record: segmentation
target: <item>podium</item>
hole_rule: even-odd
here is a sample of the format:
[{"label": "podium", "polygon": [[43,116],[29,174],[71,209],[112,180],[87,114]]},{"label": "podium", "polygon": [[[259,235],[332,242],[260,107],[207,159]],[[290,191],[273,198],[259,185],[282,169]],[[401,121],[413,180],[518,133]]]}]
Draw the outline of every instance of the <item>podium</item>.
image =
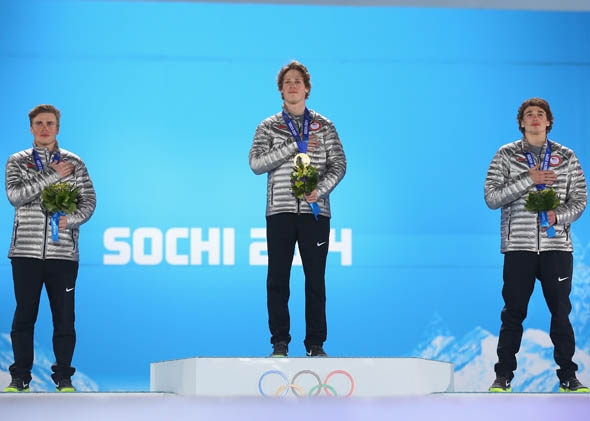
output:
[{"label": "podium", "polygon": [[334,397],[384,397],[400,395],[422,395],[454,391],[453,374],[453,367],[452,363],[416,358],[227,358],[206,358],[197,357],[150,363],[150,391],[209,397],[240,397],[253,396],[273,398]]}]

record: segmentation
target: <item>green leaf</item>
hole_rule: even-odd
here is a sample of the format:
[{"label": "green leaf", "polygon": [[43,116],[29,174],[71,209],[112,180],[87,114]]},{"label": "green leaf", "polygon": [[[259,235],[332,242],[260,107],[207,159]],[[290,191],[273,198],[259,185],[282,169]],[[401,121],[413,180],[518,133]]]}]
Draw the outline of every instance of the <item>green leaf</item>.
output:
[{"label": "green leaf", "polygon": [[77,208],[77,203],[79,192],[79,188],[73,188],[73,184],[62,182],[51,185],[41,192],[41,198],[42,206],[50,213],[54,213],[60,211],[66,214],[74,212]]},{"label": "green leaf", "polygon": [[552,188],[545,188],[547,189],[532,192],[528,194],[525,204],[525,209],[532,212],[536,212],[547,211],[555,209],[560,203],[560,198]]}]

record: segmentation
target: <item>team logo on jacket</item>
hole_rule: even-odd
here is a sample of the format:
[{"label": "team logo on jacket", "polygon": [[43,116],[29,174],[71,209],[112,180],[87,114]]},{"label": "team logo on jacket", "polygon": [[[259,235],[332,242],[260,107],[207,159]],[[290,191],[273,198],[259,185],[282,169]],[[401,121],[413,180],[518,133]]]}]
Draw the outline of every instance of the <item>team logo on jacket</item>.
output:
[{"label": "team logo on jacket", "polygon": [[316,131],[320,129],[321,129],[322,126],[320,122],[316,121],[312,121],[310,125],[310,130],[312,131]]},{"label": "team logo on jacket", "polygon": [[287,126],[283,124],[277,124],[276,126],[278,129],[283,130],[287,129]]},{"label": "team logo on jacket", "polygon": [[562,160],[559,156],[553,155],[550,158],[550,166],[553,167],[559,166],[562,162]]},{"label": "team logo on jacket", "polygon": [[517,155],[516,160],[519,162],[524,162],[527,160],[524,157],[518,156]]}]

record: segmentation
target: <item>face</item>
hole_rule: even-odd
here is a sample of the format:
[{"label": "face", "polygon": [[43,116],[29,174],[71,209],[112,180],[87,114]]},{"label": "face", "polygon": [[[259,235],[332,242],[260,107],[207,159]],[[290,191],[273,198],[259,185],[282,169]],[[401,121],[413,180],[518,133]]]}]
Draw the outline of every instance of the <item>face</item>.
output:
[{"label": "face", "polygon": [[305,98],[307,93],[307,89],[305,86],[303,75],[297,70],[293,69],[286,72],[284,78],[282,88],[281,90],[282,96],[287,103],[292,104],[296,104],[300,103],[305,102]]},{"label": "face", "polygon": [[59,132],[56,116],[52,113],[40,113],[33,119],[30,130],[34,137],[34,141],[35,145],[45,147],[52,147],[56,142],[56,137]]},{"label": "face", "polygon": [[524,127],[525,134],[537,135],[541,135],[546,134],[547,127],[550,125],[550,121],[547,118],[546,112],[540,107],[536,106],[528,106],[524,111],[522,120],[520,124],[523,129]]}]

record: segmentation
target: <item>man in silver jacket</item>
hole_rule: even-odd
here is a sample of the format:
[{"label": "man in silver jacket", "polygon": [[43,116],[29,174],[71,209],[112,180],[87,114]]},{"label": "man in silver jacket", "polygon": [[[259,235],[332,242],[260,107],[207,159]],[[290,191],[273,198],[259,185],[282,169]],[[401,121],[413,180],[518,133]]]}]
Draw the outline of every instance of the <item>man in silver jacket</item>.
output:
[{"label": "man in silver jacket", "polygon": [[[519,128],[523,135],[522,139],[503,146],[498,150],[489,167],[484,187],[485,201],[491,209],[501,208],[501,251],[504,255],[502,296],[505,304],[501,313],[502,322],[497,349],[498,361],[495,365],[496,378],[489,390],[493,392],[512,392],[511,382],[517,366],[516,355],[519,350],[523,333],[523,323],[536,280],[540,281],[545,299],[551,314],[550,336],[554,346],[554,357],[558,366],[559,390],[563,392],[589,392],[587,388],[576,378],[577,365],[572,360],[575,350],[575,337],[569,318],[571,310],[570,294],[572,285],[573,263],[571,232],[571,224],[581,216],[587,204],[587,188],[584,174],[575,153],[570,149],[547,138],[554,121],[549,104],[542,98],[532,98],[523,102],[518,111],[517,120]],[[560,204],[554,209],[545,212],[549,223],[541,226],[538,213],[524,209],[529,193],[552,188],[560,199]]]},{"label": "man in silver jacket", "polygon": [[[266,231],[268,254],[267,294],[267,305],[273,357],[287,357],[290,339],[290,320],[288,304],[290,293],[289,281],[296,242],[299,249],[305,275],[305,301],[306,335],[304,343],[308,357],[326,357],[323,345],[327,337],[325,278],[325,270],[329,244],[331,210],[329,195],[346,173],[346,158],[336,130],[332,122],[315,111],[307,109],[306,103],[311,87],[310,75],[306,67],[297,61],[292,61],[281,69],[277,77],[278,88],[284,101],[282,111],[262,121],[256,130],[249,156],[250,167],[256,175],[267,173]],[[294,158],[301,152],[318,171],[319,181],[316,188],[299,200],[291,189],[291,176],[294,166]]]},{"label": "man in silver jacket", "polygon": [[[57,385],[56,390],[62,392],[75,392],[71,378],[75,371],[71,364],[76,340],[74,298],[79,258],[78,243],[79,227],[89,219],[95,210],[96,202],[95,191],[84,162],[76,155],[58,147],[57,136],[60,126],[60,111],[52,105],[41,104],[29,112],[30,130],[33,136],[33,147],[14,154],[9,157],[6,167],[6,190],[9,201],[15,207],[15,214],[9,256],[11,260],[16,304],[11,333],[14,362],[9,368],[12,379],[10,385],[3,390],[7,392],[28,392],[34,358],[34,327],[38,312],[41,290],[45,284],[52,313],[53,327],[53,347],[56,361],[52,368],[52,378]],[[64,182],[79,190],[76,210],[55,220],[57,241],[52,237],[51,214],[42,207],[41,194],[47,187],[60,182]]]}]

